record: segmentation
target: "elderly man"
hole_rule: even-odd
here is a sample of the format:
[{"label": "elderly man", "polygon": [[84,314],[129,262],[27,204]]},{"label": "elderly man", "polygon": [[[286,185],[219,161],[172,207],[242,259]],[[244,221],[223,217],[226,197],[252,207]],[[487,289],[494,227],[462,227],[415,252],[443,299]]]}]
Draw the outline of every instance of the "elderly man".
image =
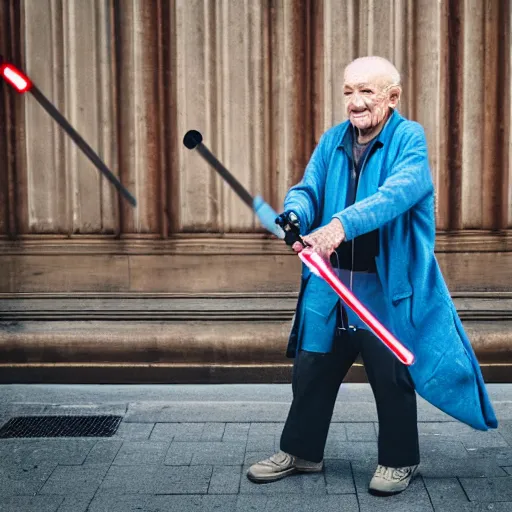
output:
[{"label": "elderly man", "polygon": [[[495,428],[497,424],[474,353],[462,327],[434,256],[435,229],[434,206],[434,189],[429,168],[425,135],[421,126],[400,116],[396,110],[401,94],[399,73],[389,61],[379,57],[364,57],[351,62],[344,71],[344,91],[347,121],[327,131],[322,137],[309,162],[302,181],[288,192],[281,221],[297,225],[305,242],[331,262],[341,279],[379,320],[390,329],[416,356],[416,363],[408,368],[398,361],[357,316],[341,302],[328,285],[304,267],[297,311],[286,355],[295,358],[292,378],[293,400],[281,437],[280,452],[250,467],[247,477],[254,482],[271,482],[296,472],[322,471],[325,444],[337,394],[342,381],[356,358],[361,355],[376,401],[379,424],[378,465],[369,487],[370,493],[384,496],[399,493],[406,489],[420,464],[415,391],[445,412],[477,429]],[[296,242],[292,247],[298,253],[303,247]]]}]

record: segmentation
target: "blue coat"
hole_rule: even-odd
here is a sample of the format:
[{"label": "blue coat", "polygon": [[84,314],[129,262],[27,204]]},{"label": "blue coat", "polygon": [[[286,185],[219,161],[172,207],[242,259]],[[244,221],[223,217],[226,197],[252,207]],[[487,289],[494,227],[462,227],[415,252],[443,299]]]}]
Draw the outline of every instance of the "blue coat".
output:
[{"label": "blue coat", "polygon": [[[361,172],[355,203],[344,209],[349,177],[351,147],[347,147],[347,131],[351,129],[348,121],[334,127],[325,133],[314,151],[301,182],[289,190],[284,203],[285,210],[292,210],[298,215],[303,235],[329,223],[334,216],[343,223],[347,241],[378,228],[380,252],[376,259],[377,270],[385,295],[392,323],[388,328],[415,356],[415,362],[409,369],[418,394],[447,414],[477,429],[497,428],[497,421],[487,393],[477,359],[459,318],[434,253],[435,237],[434,188],[428,161],[426,138],[421,124],[405,119],[395,110],[375,141],[373,149]],[[332,336],[335,328],[337,296],[328,285],[303,266],[301,289],[296,318],[290,337],[287,355],[292,358],[307,336]],[[309,300],[302,301],[307,286]]]}]

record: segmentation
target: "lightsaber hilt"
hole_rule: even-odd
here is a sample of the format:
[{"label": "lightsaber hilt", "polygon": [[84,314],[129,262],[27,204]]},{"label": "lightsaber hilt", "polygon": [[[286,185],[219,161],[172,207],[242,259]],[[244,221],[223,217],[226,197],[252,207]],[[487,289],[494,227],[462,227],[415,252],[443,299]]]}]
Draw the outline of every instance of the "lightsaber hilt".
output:
[{"label": "lightsaber hilt", "polygon": [[252,209],[254,200],[252,196],[243,186],[229,171],[211,152],[202,142],[203,139],[201,133],[195,130],[190,130],[185,135],[183,141],[184,145],[189,149],[195,149],[222,177],[232,188],[237,195]]}]

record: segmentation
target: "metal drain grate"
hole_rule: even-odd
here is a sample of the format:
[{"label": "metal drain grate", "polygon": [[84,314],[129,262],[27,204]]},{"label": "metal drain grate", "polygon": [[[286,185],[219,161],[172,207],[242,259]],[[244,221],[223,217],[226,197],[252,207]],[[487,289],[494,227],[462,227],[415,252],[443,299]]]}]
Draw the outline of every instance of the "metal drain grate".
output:
[{"label": "metal drain grate", "polygon": [[112,437],[116,432],[122,419],[122,416],[25,416],[11,418],[0,430],[0,439],[13,438],[26,438],[41,437],[45,438],[68,437]]}]

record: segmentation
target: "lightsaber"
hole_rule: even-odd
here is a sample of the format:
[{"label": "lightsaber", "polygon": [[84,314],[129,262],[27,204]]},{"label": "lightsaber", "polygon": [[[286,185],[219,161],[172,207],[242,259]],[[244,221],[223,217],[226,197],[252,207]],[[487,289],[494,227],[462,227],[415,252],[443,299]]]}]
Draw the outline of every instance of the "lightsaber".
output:
[{"label": "lightsaber", "polygon": [[[300,258],[314,274],[324,279],[352,311],[364,322],[369,326],[381,342],[385,344],[400,361],[406,365],[411,365],[414,361],[414,355],[388,331],[338,278],[331,268],[318,253],[306,248],[298,254]],[[219,173],[245,203],[255,211],[264,227],[280,238],[284,239],[284,231],[274,223],[278,214],[259,196],[253,197],[220,162],[202,142],[202,136],[197,130],[190,130],[184,135],[183,143],[189,149],[197,149],[200,155]]]},{"label": "lightsaber", "polygon": [[414,355],[387,330],[372,314],[351,292],[341,281],[330,267],[319,254],[310,249],[306,248],[299,253],[299,257],[310,270],[316,275],[324,279],[338,295],[358,316],[363,321],[368,325],[377,336],[393,353],[402,363],[408,366],[414,363]]},{"label": "lightsaber", "polygon": [[71,125],[66,119],[50,101],[27,76],[11,64],[2,63],[0,56],[0,76],[20,93],[30,92],[38,102],[54,120],[58,123],[77,145],[79,148],[94,165],[115,187],[126,200],[134,207],[136,206],[136,200],[101,159],[99,156]]}]

